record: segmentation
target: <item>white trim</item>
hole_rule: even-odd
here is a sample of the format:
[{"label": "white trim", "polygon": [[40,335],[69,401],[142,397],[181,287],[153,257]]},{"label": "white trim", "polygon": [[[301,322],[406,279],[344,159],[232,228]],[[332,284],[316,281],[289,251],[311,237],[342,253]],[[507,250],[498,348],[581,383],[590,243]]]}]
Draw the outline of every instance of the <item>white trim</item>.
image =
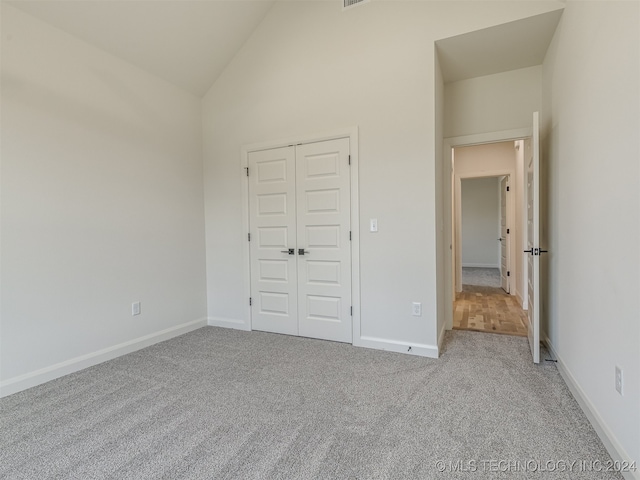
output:
[{"label": "white trim", "polygon": [[160,342],[179,336],[207,325],[207,320],[203,318],[175,326],[87,354],[80,356],[16,377],[12,378],[0,383],[0,397],[4,397],[78,371],[141,349]]},{"label": "white trim", "polygon": [[[553,357],[557,361],[556,365],[561,376],[604,445],[614,462],[627,463],[631,463],[634,461],[617,439],[615,435],[607,425],[600,415],[597,410],[557,352],[547,335],[544,335],[543,342]],[[640,480],[640,469],[634,472],[622,472],[623,477],[630,480]]]},{"label": "white trim", "polygon": [[500,265],[499,264],[495,264],[475,263],[462,263],[462,267],[477,268],[491,268],[500,269]]},{"label": "white trim", "polygon": [[[245,169],[248,165],[248,156],[250,152],[282,147],[292,145],[312,143],[349,137],[351,162],[350,180],[351,198],[351,230],[352,234],[351,247],[351,270],[352,274],[351,291],[353,312],[352,323],[353,341],[359,338],[361,329],[360,320],[360,255],[359,244],[360,240],[359,229],[359,147],[358,126],[328,132],[291,137],[286,139],[249,144],[241,146],[241,168],[243,223],[243,240],[245,242],[250,231],[249,216],[249,184]],[[232,328],[251,330],[251,311],[248,300],[251,295],[250,248],[248,240],[243,255],[243,286],[247,303],[244,320],[231,320]],[[217,319],[226,322],[230,321],[225,319]]]},{"label": "white trim", "polygon": [[206,323],[210,326],[220,327],[233,329],[245,331],[251,331],[250,325],[246,322],[242,320],[238,319],[233,319],[218,317],[209,317]]},{"label": "white trim", "polygon": [[444,337],[446,333],[447,329],[445,323],[441,329],[441,330],[438,336],[438,355],[442,354],[443,349]]},{"label": "white trim", "polygon": [[[444,187],[443,195],[444,201],[444,240],[442,244],[442,251],[438,252],[445,258],[445,279],[446,285],[445,292],[445,305],[453,304],[456,286],[455,277],[452,273],[458,265],[454,265],[453,238],[453,205],[452,196],[457,185],[453,185],[455,181],[453,169],[452,152],[454,147],[468,146],[516,140],[532,136],[532,127],[453,137],[443,138],[443,176],[442,180]],[[445,325],[448,330],[453,329],[453,309],[445,308]]]},{"label": "white trim", "polygon": [[391,340],[365,336],[360,338],[356,343],[354,340],[354,346],[362,347],[393,352],[432,358],[438,358],[439,354],[438,346],[434,345],[422,344]]}]

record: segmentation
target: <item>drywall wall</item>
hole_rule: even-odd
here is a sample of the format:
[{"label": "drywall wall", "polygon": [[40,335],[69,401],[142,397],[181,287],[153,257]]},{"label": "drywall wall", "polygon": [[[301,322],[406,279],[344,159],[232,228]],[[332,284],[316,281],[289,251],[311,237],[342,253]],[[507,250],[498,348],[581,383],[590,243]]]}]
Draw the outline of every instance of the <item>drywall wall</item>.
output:
[{"label": "drywall wall", "polygon": [[[443,162],[435,161],[435,194],[436,216],[436,249],[435,253],[436,271],[437,305],[437,332],[438,346],[441,347],[446,329],[446,320],[453,316],[453,302],[447,302],[447,287],[451,282],[451,270],[445,256],[437,253],[445,250],[445,224],[449,225],[445,220],[444,197],[446,190],[444,183],[437,180],[443,178],[444,171]],[[444,106],[444,80],[437,50],[434,43],[434,124],[435,159],[442,159],[444,152],[443,148]]]},{"label": "drywall wall", "polygon": [[531,128],[532,113],[541,109],[541,65],[445,84],[445,112],[444,137],[453,137],[522,128]]},{"label": "drywall wall", "polygon": [[[548,275],[541,312],[548,317],[543,319],[544,335],[548,338],[558,359],[559,368],[592,416],[626,458],[640,464],[640,329],[637,301],[640,290],[640,162],[640,147],[638,137],[640,129],[640,37],[640,4],[636,2],[591,2],[569,1],[543,64],[544,119],[543,124],[543,161],[548,162],[548,208],[545,225],[548,254],[546,258]],[[615,391],[614,373],[616,365],[623,369],[624,381],[623,396]]]},{"label": "drywall wall", "polygon": [[478,178],[462,179],[461,184],[462,267],[471,267],[500,268],[499,245],[498,239],[500,235],[500,206],[499,183],[498,177],[489,177],[485,178]]},{"label": "drywall wall", "polygon": [[[211,324],[248,328],[250,319],[245,290],[245,234],[243,230],[241,145],[326,132],[353,126],[359,127],[360,185],[360,235],[361,287],[361,335],[383,348],[407,351],[407,345],[419,346],[432,354],[437,341],[436,210],[443,208],[436,190],[435,139],[434,40],[558,8],[557,2],[466,2],[464,15],[460,15],[459,5],[448,2],[372,2],[344,12],[337,2],[278,2],[208,93],[204,101],[204,138],[208,303]],[[410,305],[415,301],[423,303],[423,317],[412,317]],[[369,218],[378,218],[379,231],[374,234],[368,232]]]},{"label": "drywall wall", "polygon": [[[2,81],[1,332],[1,367],[2,395],[153,341],[206,323],[203,199],[201,151],[201,106],[198,98],[2,3]],[[131,313],[133,301],[141,301],[142,313],[134,318]]]}]

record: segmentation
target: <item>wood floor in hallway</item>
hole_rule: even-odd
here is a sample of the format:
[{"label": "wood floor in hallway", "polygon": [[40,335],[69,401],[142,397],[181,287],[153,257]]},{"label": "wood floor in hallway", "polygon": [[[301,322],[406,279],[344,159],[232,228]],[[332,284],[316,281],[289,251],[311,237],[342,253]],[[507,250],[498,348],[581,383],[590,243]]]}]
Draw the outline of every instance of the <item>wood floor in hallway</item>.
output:
[{"label": "wood floor in hallway", "polygon": [[463,285],[463,291],[456,294],[456,300],[454,306],[453,328],[455,329],[523,336],[527,336],[527,316],[518,303],[515,296],[507,294],[500,288],[481,286]]}]

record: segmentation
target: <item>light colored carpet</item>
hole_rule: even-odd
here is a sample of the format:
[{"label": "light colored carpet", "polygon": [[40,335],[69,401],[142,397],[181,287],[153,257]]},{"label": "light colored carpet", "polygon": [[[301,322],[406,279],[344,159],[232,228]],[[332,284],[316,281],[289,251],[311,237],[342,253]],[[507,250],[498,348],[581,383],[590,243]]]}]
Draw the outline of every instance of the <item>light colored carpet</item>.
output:
[{"label": "light colored carpet", "polygon": [[[570,479],[622,478],[605,472],[532,472],[535,467],[548,462],[586,462],[611,460],[552,363],[532,365],[526,338],[459,331],[448,332],[440,360],[365,349],[343,344],[256,332],[244,332],[207,327],[0,400],[0,478],[15,479],[325,479],[538,478]],[[498,461],[511,462],[520,472],[499,472]],[[458,463],[467,472],[449,472]]]},{"label": "light colored carpet", "polygon": [[501,283],[500,270],[496,268],[462,267],[462,284],[467,285],[492,287],[501,288]]}]

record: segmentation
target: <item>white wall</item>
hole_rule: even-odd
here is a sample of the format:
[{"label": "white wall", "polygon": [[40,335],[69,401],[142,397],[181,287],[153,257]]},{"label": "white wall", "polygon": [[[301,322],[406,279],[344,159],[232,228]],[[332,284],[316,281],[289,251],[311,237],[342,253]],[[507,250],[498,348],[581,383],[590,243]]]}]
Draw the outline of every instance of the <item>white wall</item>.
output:
[{"label": "white wall", "polygon": [[[136,348],[135,340],[144,337],[146,342],[200,325],[206,314],[201,146],[201,100],[124,62],[106,54],[3,3],[2,8],[2,75],[1,348],[1,375],[3,395],[123,352],[116,347],[132,341],[124,350]],[[131,317],[131,302],[142,301],[142,315]]]},{"label": "white wall", "polygon": [[[638,136],[640,129],[640,49],[640,4],[636,2],[593,2],[569,1],[544,62],[544,157],[548,163],[549,201],[546,242],[550,252],[546,258],[549,276],[543,307],[549,317],[543,329],[557,355],[561,371],[613,443],[624,455],[640,464],[640,326],[637,301],[640,290],[640,148]],[[617,364],[624,372],[624,395],[619,395],[614,389],[614,369]]]},{"label": "white wall", "polygon": [[500,208],[499,181],[497,177],[489,177],[485,178],[477,178],[463,179],[461,183],[462,187],[461,192],[462,256],[462,267],[472,267],[499,268],[500,264],[498,239],[500,235]]},{"label": "white wall", "polygon": [[541,109],[541,65],[445,84],[445,137],[461,136],[521,128],[531,128],[532,113]]},{"label": "white wall", "polygon": [[[328,131],[358,125],[360,134],[360,233],[362,336],[379,342],[380,347],[407,351],[406,344],[414,346],[413,352],[434,353],[437,339],[436,210],[443,207],[435,189],[436,178],[434,40],[555,9],[556,2],[469,2],[462,17],[457,5],[446,2],[374,2],[343,12],[338,2],[289,2],[277,3],[204,99],[205,179],[209,316],[213,324],[249,325],[249,313],[244,288],[243,256],[246,248],[242,226],[240,148],[244,144]],[[423,302],[423,317],[411,316],[411,301]],[[368,233],[368,218],[379,219],[379,233]]]}]

